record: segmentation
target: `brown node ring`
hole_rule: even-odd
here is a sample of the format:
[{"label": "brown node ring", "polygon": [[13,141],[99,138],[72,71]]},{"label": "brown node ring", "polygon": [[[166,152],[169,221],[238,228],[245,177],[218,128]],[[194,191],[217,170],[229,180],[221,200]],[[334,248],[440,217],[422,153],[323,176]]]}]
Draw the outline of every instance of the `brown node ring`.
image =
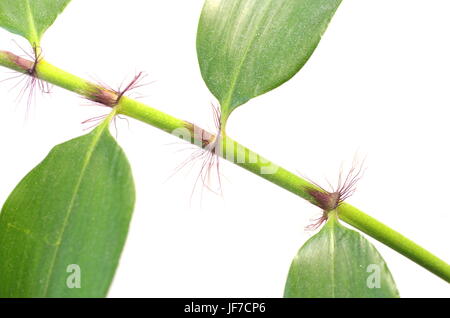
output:
[{"label": "brown node ring", "polygon": [[313,198],[317,206],[321,208],[323,212],[320,218],[313,220],[314,222],[306,227],[307,230],[315,230],[328,219],[328,213],[333,210],[337,209],[341,204],[355,193],[356,189],[356,185],[362,177],[364,173],[364,161],[358,164],[355,159],[352,166],[344,179],[342,168],[339,174],[338,185],[336,189],[331,189],[331,191],[327,191],[316,183],[312,182],[317,188],[316,189],[312,188],[308,189],[307,191]]},{"label": "brown node ring", "polygon": [[31,71],[34,67],[34,65],[35,63],[26,59],[16,55],[10,52],[5,52],[11,62],[17,66],[22,70],[24,71],[24,73],[29,75],[31,74],[30,69]]},{"label": "brown node ring", "polygon": [[[203,188],[207,189],[211,192],[223,196],[220,169],[220,153],[221,125],[220,127],[221,118],[220,109],[213,104],[210,105],[213,112],[214,122],[217,133],[213,134],[194,124],[189,122],[185,122],[184,127],[190,132],[189,136],[191,143],[199,147],[194,149],[193,153],[176,168],[172,176],[186,167],[193,167],[198,161],[200,164],[200,169],[195,180],[191,193],[191,202],[198,184],[202,185],[200,194],[203,196]],[[213,188],[212,184],[214,178],[217,183],[217,189]]]},{"label": "brown node ring", "polygon": [[42,59],[41,48],[35,44],[32,45],[32,49],[33,51],[32,55],[16,43],[17,46],[24,52],[26,56],[30,58],[32,61],[26,59],[20,56],[14,54],[10,52],[5,52],[8,56],[11,62],[17,66],[26,74],[32,77],[37,77],[37,65]]},{"label": "brown node ring", "polygon": [[[126,87],[122,89],[123,84],[116,90],[106,85],[99,83],[93,87],[87,95],[87,99],[101,106],[107,106],[105,107],[115,108],[120,102],[125,93],[145,85],[139,82],[147,75],[140,71]],[[88,130],[98,125],[98,123],[105,119],[110,114],[105,114],[99,116],[93,117],[86,120],[81,123],[82,125],[89,124],[91,125],[83,130]],[[113,120],[114,124],[116,128],[116,138],[117,136],[117,132],[116,117],[126,120],[128,123],[128,120],[117,115]]]},{"label": "brown node ring", "polygon": [[50,93],[50,85],[44,81],[39,78],[37,69],[39,62],[43,60],[41,48],[35,44],[32,45],[33,53],[29,53],[24,50],[21,46],[16,43],[17,45],[31,61],[27,59],[9,52],[5,52],[11,62],[12,63],[17,66],[17,70],[23,74],[9,78],[5,80],[10,80],[18,78],[26,74],[26,77],[21,79],[18,83],[13,86],[13,88],[18,86],[25,81],[25,85],[21,88],[16,101],[20,101],[28,90],[27,106],[29,110],[35,96],[35,90],[36,86],[42,93]]},{"label": "brown node ring", "polygon": [[214,143],[216,139],[216,135],[212,134],[206,130],[192,123],[188,122],[186,122],[185,126],[189,131],[192,137],[194,142],[200,142],[203,149],[207,149],[209,145],[213,144]]},{"label": "brown node ring", "polygon": [[98,87],[93,88],[92,92],[89,95],[88,99],[100,105],[105,106],[112,108],[114,108],[117,104],[117,98],[118,94],[116,92],[106,88],[100,86],[96,86]]},{"label": "brown node ring", "polygon": [[111,88],[106,85],[101,84],[94,87],[91,93],[89,94],[88,99],[98,104],[112,108],[116,107],[120,102],[120,101],[125,94],[137,88],[144,86],[145,84],[140,83],[142,79],[146,76],[143,72],[139,72],[127,86],[123,90],[120,86],[117,90]]}]

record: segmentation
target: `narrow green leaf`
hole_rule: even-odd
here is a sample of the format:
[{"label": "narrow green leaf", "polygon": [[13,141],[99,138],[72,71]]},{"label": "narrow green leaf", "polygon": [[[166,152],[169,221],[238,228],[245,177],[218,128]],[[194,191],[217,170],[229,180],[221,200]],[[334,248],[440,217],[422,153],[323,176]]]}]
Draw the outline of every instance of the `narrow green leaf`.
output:
[{"label": "narrow green leaf", "polygon": [[400,297],[392,276],[386,264],[374,246],[358,233],[339,224],[333,212],[327,223],[321,230],[304,244],[293,261],[287,279],[284,295],[286,297],[321,298],[383,298]]},{"label": "narrow green leaf", "polygon": [[22,180],[6,201],[0,215],[0,297],[105,297],[111,283],[126,238],[134,204],[135,195],[133,182],[129,164],[123,152],[109,132],[108,127],[109,122],[105,122],[89,134],[56,146],[43,161]]},{"label": "narrow green leaf", "polygon": [[54,22],[57,17],[64,9],[71,0],[0,0],[0,27],[2,27],[13,33],[18,34],[24,37],[33,45],[39,45],[41,37],[44,33]]},{"label": "narrow green leaf", "polygon": [[342,0],[206,0],[199,23],[197,38],[197,52],[202,76],[208,87],[221,104],[222,116],[225,120],[234,109],[255,97],[276,88],[288,80],[298,72],[307,61],[317,46],[332,17]]}]

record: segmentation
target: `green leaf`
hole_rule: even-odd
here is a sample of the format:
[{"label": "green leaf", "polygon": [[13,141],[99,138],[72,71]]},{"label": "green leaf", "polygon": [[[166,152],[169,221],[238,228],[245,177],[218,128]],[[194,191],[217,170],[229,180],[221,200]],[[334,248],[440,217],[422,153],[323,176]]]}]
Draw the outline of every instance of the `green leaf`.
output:
[{"label": "green leaf", "polygon": [[381,298],[400,297],[392,276],[386,264],[374,246],[358,233],[341,225],[332,212],[327,223],[318,234],[309,239],[299,251],[290,268],[285,288],[284,297],[317,298]]},{"label": "green leaf", "polygon": [[71,0],[0,0],[0,27],[2,27],[13,33],[23,36],[33,45],[39,46],[40,40],[45,31],[52,25],[57,17],[64,9]]},{"label": "green leaf", "polygon": [[[108,128],[109,122],[105,122],[89,134],[72,140],[57,146],[51,151],[44,161],[31,171],[19,184],[6,201],[0,215],[0,297],[105,297],[112,280],[127,234],[134,204],[135,196],[133,181],[129,164],[123,152],[109,132]],[[76,287],[79,281],[81,288],[69,288]]]},{"label": "green leaf", "polygon": [[222,110],[222,117],[226,120],[232,111],[252,98],[274,89],[288,80],[298,72],[307,61],[317,46],[331,19],[342,0],[206,0],[199,23],[197,38],[197,50],[200,67],[203,78],[210,90],[220,103]]}]

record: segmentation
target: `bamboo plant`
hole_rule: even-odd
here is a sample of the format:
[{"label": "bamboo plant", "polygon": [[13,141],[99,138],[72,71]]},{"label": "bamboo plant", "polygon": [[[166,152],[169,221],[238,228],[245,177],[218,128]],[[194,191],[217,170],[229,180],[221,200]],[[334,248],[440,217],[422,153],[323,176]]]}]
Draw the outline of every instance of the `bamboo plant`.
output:
[{"label": "bamboo plant", "polygon": [[[125,154],[109,131],[110,123],[119,115],[131,117],[197,146],[206,160],[205,170],[199,177],[205,178],[220,157],[308,201],[324,212],[314,227],[323,227],[301,247],[289,270],[284,293],[284,297],[399,297],[399,292],[385,262],[373,245],[358,232],[345,227],[345,223],[381,242],[450,283],[450,265],[391,228],[346,202],[362,172],[356,168],[343,178],[335,191],[327,191],[310,181],[275,164],[228,136],[226,128],[233,112],[253,98],[279,87],[300,71],[313,53],[342,0],[206,0],[199,21],[197,37],[197,52],[199,65],[204,82],[218,102],[216,114],[216,131],[209,132],[187,121],[176,118],[127,96],[127,92],[138,85],[140,74],[125,88],[117,90],[83,79],[57,67],[44,59],[40,39],[71,0],[0,0],[0,26],[28,40],[31,54],[27,59],[7,51],[0,51],[0,65],[28,77],[28,86],[44,89],[47,84],[56,85],[110,109],[110,113],[89,133],[54,147],[43,161],[23,178],[5,202],[0,214],[0,297],[105,297],[114,275],[126,239],[135,201],[135,193],[131,169]],[[77,277],[68,275],[68,269],[82,270],[83,287],[77,286]]]}]

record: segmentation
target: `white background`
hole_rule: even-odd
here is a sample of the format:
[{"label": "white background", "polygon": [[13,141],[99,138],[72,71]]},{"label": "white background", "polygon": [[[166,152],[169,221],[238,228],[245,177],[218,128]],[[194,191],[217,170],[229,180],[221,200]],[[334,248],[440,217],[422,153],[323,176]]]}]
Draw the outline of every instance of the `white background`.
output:
[{"label": "white background", "polygon": [[[326,178],[335,181],[342,161],[348,167],[356,153],[367,158],[367,171],[350,203],[409,237],[445,260],[450,261],[449,229],[450,154],[449,147],[450,125],[450,40],[450,2],[446,0],[344,0],[316,52],[299,74],[285,85],[250,102],[233,113],[227,126],[229,135],[281,165],[326,186]],[[130,119],[130,127],[123,121],[118,122],[118,139],[132,164],[137,190],[137,203],[127,243],[109,297],[281,297],[290,262],[300,247],[312,234],[303,231],[309,220],[321,214],[317,208],[286,191],[229,163],[222,163],[224,199],[205,191],[202,199],[198,193],[191,199],[191,192],[198,168],[186,169],[167,180],[177,166],[193,152],[179,152],[186,147],[173,137],[145,124]],[[212,117],[209,105],[214,100],[202,80],[197,63],[195,41],[197,24],[203,0],[118,1],[114,0],[78,1],[74,0],[45,36],[42,43],[46,59],[59,67],[85,78],[101,80],[115,87],[138,71],[146,71],[155,83],[141,89],[142,101],[173,115],[213,129]],[[108,111],[102,107],[86,107],[87,102],[74,94],[55,87],[51,95],[38,98],[25,120],[26,102],[15,102],[19,89],[10,90],[15,81],[1,83],[0,148],[0,202],[4,201],[23,176],[47,155],[52,146],[84,133],[81,121]],[[387,262],[403,297],[450,297],[448,284],[389,248],[371,239]],[[27,48],[26,41],[0,30],[0,48],[20,53],[12,38]],[[0,79],[11,77],[7,69],[0,69]]]}]

